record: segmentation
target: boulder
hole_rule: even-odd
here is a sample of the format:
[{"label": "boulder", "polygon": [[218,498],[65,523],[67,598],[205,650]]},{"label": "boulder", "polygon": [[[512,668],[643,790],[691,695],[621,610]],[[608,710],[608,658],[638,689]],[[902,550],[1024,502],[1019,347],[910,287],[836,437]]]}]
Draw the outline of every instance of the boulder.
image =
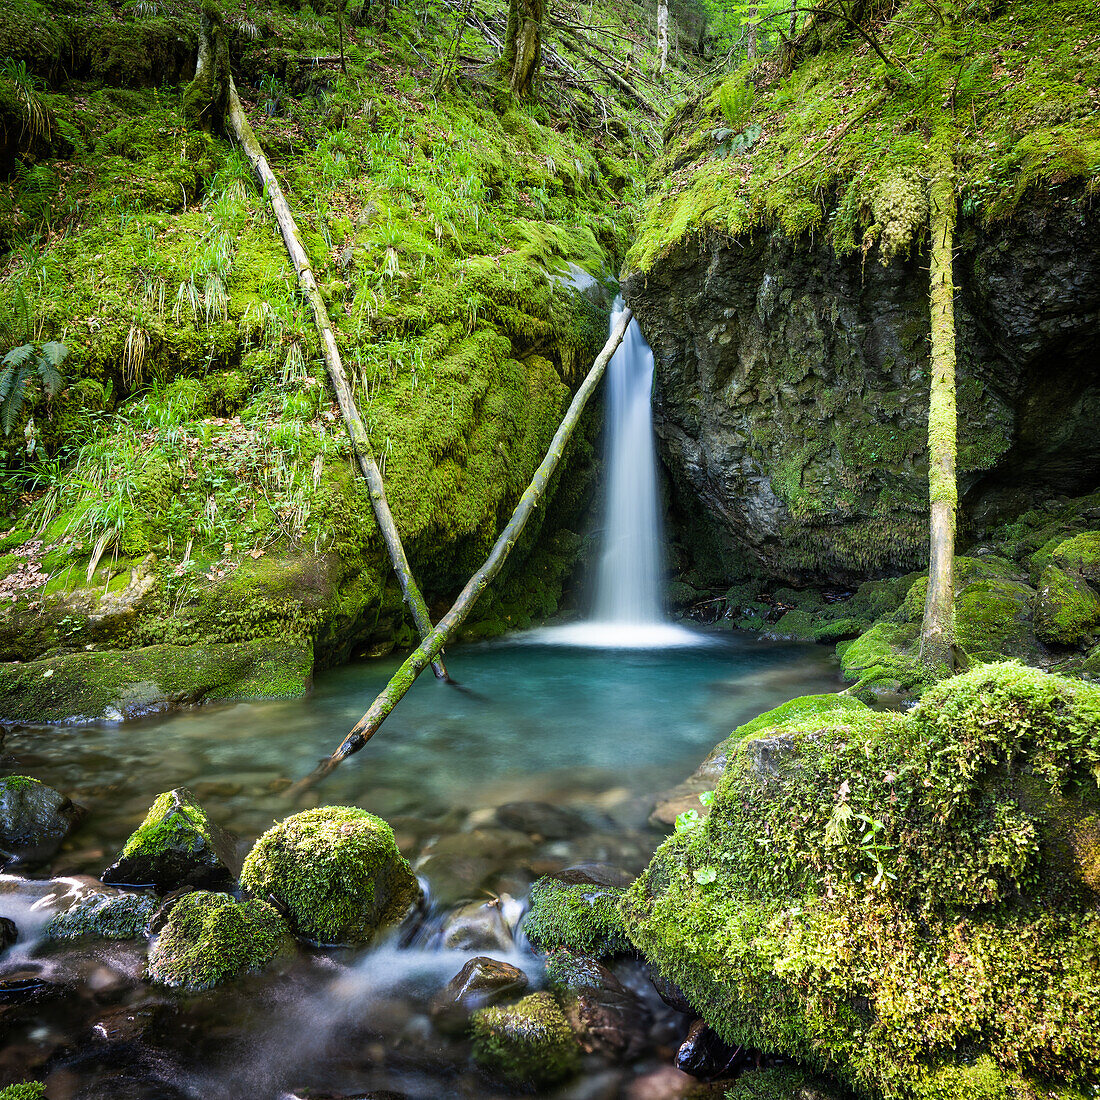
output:
[{"label": "boulder", "polygon": [[532,885],[529,911],[521,927],[533,946],[545,952],[562,947],[597,958],[604,958],[625,952],[630,948],[622,929],[618,907],[625,883],[620,873],[607,874],[595,867],[569,869],[539,879]]},{"label": "boulder", "polygon": [[763,775],[747,741],[733,750],[707,819],[695,831],[668,839],[619,905],[625,932],[652,968],[677,985],[725,1047],[754,1049],[810,1066],[829,1066],[839,1085],[858,1094],[948,1100],[1072,1091],[1100,1062],[1100,1037],[1094,1025],[1100,994],[1095,945],[1100,941],[1100,796],[1095,775],[1100,758],[1100,687],[1008,662],[982,665],[929,689],[908,714],[790,704],[749,724],[751,738],[780,728],[788,744],[778,777]]},{"label": "boulder", "polygon": [[116,860],[103,874],[104,882],[114,885],[150,886],[162,894],[185,886],[207,889],[228,888],[234,883],[237,860],[232,843],[206,813],[186,788],[178,788],[162,794],[156,799],[142,823],[130,837]]},{"label": "boulder", "polygon": [[746,1066],[755,1064],[759,1054],[740,1045],[732,1046],[724,1042],[721,1037],[702,1020],[698,1018],[690,1027],[688,1033],[677,1052],[675,1062],[677,1068],[693,1077],[706,1081],[731,1077]]},{"label": "boulder", "polygon": [[148,893],[128,893],[107,889],[100,892],[87,892],[68,908],[60,911],[51,918],[43,933],[45,940],[61,940],[91,937],[110,939],[135,939],[146,935],[150,921],[158,906],[157,898]]},{"label": "boulder", "polygon": [[1055,564],[1067,572],[1076,574],[1091,582],[1100,582],[1100,531],[1090,529],[1061,542],[1050,552],[1050,560]]},{"label": "boulder", "polygon": [[1100,597],[1085,579],[1067,572],[1052,563],[1044,569],[1039,581],[1035,612],[1035,629],[1038,636],[1046,642],[1061,645],[1076,644],[1090,637],[1100,625]]},{"label": "boulder", "polygon": [[19,937],[18,929],[14,921],[6,917],[0,917],[0,952],[2,952],[17,942]]},{"label": "boulder", "polygon": [[570,1077],[579,1067],[579,1044],[560,1008],[549,992],[530,994],[512,1006],[484,1008],[475,1013],[472,1020],[475,1060],[486,1070],[510,1084],[536,1089],[546,1087]]},{"label": "boulder", "polygon": [[462,969],[432,1001],[429,1015],[440,1030],[455,1033],[464,1031],[471,1015],[481,1008],[504,1001],[515,999],[527,989],[528,979],[524,972],[511,964],[480,955],[469,960]]},{"label": "boulder", "polygon": [[585,1051],[598,1053],[617,1062],[631,1062],[646,1049],[652,1017],[646,1004],[609,970],[594,960],[560,947],[548,956],[546,966],[547,983],[560,999],[566,1016]]},{"label": "boulder", "polygon": [[260,970],[282,953],[291,951],[292,941],[286,924],[273,907],[264,901],[254,899],[240,902],[226,894],[200,891],[183,896],[174,906],[163,929],[149,953],[148,977],[158,984],[191,992],[204,990],[252,971]]},{"label": "boulder", "polygon": [[512,934],[505,920],[499,902],[492,901],[483,903],[470,902],[448,916],[444,923],[441,933],[442,946],[448,950],[471,951],[495,951],[499,953],[506,953],[514,948]]},{"label": "boulder", "polygon": [[16,775],[0,779],[0,866],[43,863],[50,858],[87,812],[61,793],[33,778]]},{"label": "boulder", "polygon": [[420,886],[399,851],[391,828],[385,821],[358,808],[334,806],[308,810],[289,817],[262,835],[245,859],[241,877],[242,885],[256,897],[270,899],[284,911],[296,935],[307,942],[329,944],[364,944],[402,920],[420,897]]}]

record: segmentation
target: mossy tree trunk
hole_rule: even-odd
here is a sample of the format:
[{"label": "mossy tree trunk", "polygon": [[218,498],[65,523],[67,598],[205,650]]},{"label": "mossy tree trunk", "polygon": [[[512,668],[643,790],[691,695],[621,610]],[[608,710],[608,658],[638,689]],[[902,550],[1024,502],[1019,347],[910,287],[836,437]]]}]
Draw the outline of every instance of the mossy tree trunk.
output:
[{"label": "mossy tree trunk", "polygon": [[555,434],[546,454],[521,498],[510,520],[498,538],[485,562],[467,583],[455,602],[420,645],[405,661],[334,753],[311,774],[291,789],[290,797],[295,797],[329,774],[347,757],[359,751],[374,734],[431,660],[443,647],[465,619],[482,593],[497,575],[520,537],[531,514],[540,502],[590,398],[603,375],[607,364],[621,342],[633,315],[628,308],[622,315],[572,401]]},{"label": "mossy tree trunk", "polygon": [[200,19],[199,45],[195,76],[184,92],[183,101],[183,114],[191,125],[209,132],[223,133],[228,110],[231,75],[228,41],[221,11],[212,0],[205,0]]},{"label": "mossy tree trunk", "polygon": [[[234,85],[230,79],[228,126],[249,160],[259,184],[271,203],[281,235],[296,272],[299,285],[311,308],[320,338],[327,370],[361,471],[367,484],[375,517],[413,619],[422,638],[427,638],[433,630],[425,600],[416,583],[388,504],[382,477],[370,448],[368,436],[346,374],[329,316],[288,204],[245,115]],[[441,680],[450,680],[440,655],[440,646],[430,659],[436,675]]]},{"label": "mossy tree trunk", "polygon": [[931,341],[930,370],[931,375],[928,426],[929,456],[930,540],[929,578],[921,637],[921,661],[939,675],[954,668],[954,551],[957,504],[956,454],[957,434],[955,325],[954,321],[953,242],[956,214],[953,157],[949,135],[942,129],[933,137],[930,193],[931,267],[930,287]]},{"label": "mossy tree trunk", "polygon": [[500,63],[502,73],[509,83],[511,90],[517,97],[526,98],[530,93],[532,84],[541,60],[541,35],[544,16],[544,0],[509,0],[508,20],[503,52]]}]

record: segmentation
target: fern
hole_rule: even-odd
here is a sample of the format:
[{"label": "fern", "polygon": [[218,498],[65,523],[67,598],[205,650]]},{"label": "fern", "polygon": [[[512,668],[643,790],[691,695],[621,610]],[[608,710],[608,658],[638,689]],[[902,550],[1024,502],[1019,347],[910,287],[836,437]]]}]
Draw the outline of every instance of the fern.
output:
[{"label": "fern", "polygon": [[0,364],[0,426],[5,436],[10,435],[19,419],[25,401],[27,383],[37,376],[44,392],[51,399],[60,393],[63,383],[59,367],[69,353],[67,347],[60,342],[50,341],[37,348],[32,342],[10,349]]}]

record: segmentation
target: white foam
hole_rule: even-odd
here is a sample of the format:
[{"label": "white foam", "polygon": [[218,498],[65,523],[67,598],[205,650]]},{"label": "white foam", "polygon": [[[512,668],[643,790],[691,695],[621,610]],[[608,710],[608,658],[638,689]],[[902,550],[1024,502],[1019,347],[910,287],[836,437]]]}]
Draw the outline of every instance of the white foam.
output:
[{"label": "white foam", "polygon": [[542,628],[516,635],[514,640],[521,643],[612,649],[662,649],[705,646],[715,644],[715,638],[680,625],[662,621],[631,623],[612,621],[590,620],[562,626]]}]

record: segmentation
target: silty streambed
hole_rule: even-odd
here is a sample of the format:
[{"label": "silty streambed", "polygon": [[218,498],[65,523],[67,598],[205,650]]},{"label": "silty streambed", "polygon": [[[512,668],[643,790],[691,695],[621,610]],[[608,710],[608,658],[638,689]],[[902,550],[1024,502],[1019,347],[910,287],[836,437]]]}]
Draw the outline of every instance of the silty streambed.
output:
[{"label": "silty streambed", "polygon": [[[388,819],[426,888],[431,906],[414,935],[361,951],[305,952],[292,964],[201,995],[184,998],[141,982],[145,945],[92,941],[38,953],[33,938],[51,903],[30,911],[43,889],[10,877],[0,880],[0,915],[10,915],[23,930],[22,941],[0,958],[0,978],[32,975],[46,983],[34,1000],[0,1006],[0,1085],[28,1077],[48,1080],[49,1097],[178,1097],[274,1100],[304,1089],[341,1096],[387,1089],[405,1097],[507,1097],[472,1065],[466,1040],[440,1035],[427,1015],[429,1002],[473,955],[490,955],[523,968],[537,989],[542,965],[520,935],[495,949],[444,950],[439,932],[462,901],[502,897],[501,912],[514,923],[532,879],[577,863],[606,861],[634,875],[663,836],[646,823],[656,793],[680,782],[735,725],[795,695],[838,689],[834,661],[824,649],[721,636],[708,646],[659,651],[597,650],[499,642],[454,648],[449,660],[461,690],[422,678],[370,745],[312,792],[311,804],[357,804]],[[337,743],[397,665],[389,658],[324,673],[309,699],[196,708],[123,725],[18,729],[5,737],[4,772],[30,773],[89,808],[88,818],[42,875],[100,874],[160,791],[186,784],[220,824],[240,837],[242,853],[275,820],[295,810],[282,796],[288,781],[305,773]],[[668,1061],[688,1021],[663,1009],[648,989],[657,1018],[649,1051],[630,1069],[596,1060],[558,1096],[626,1096],[630,1080]],[[636,964],[623,963],[617,971],[626,984],[646,985]]]}]

